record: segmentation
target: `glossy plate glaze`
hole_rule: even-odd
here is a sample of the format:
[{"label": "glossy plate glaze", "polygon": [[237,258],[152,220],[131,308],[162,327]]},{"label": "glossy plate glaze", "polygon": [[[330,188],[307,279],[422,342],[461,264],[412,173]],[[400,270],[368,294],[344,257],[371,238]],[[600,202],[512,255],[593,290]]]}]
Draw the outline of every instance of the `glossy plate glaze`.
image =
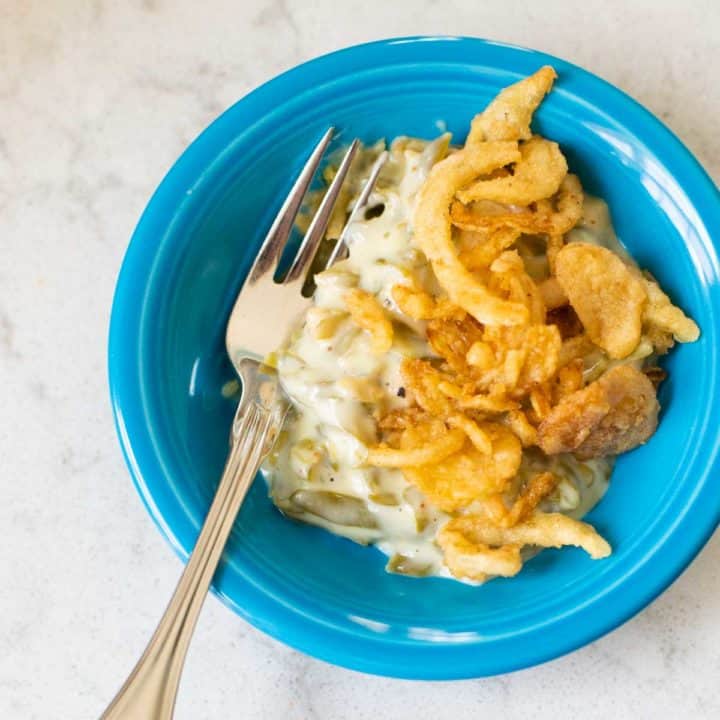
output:
[{"label": "glossy plate glaze", "polygon": [[280,516],[268,499],[263,481],[257,481],[242,509],[214,589],[231,608],[259,629],[313,656],[363,671],[406,678],[459,678],[483,676],[533,665],[577,648],[629,618],[672,582],[702,546],[717,525],[720,509],[718,466],[718,335],[720,331],[720,266],[712,235],[720,232],[720,203],[717,189],[683,145],[653,116],[617,89],[573,65],[537,52],[468,38],[407,38],[354,47],[314,60],[278,77],[244,98],[213,123],[178,160],[153,196],[135,231],[118,281],[110,330],[109,373],[117,428],[130,471],[150,514],[181,557],[187,557],[208,507],[224,461],[233,403],[222,396],[221,387],[234,376],[224,353],[223,334],[232,301],[263,234],[308,150],[330,122],[342,130],[341,140],[359,136],[368,142],[404,133],[433,138],[444,124],[461,140],[471,117],[501,88],[551,62],[560,79],[537,115],[536,128],[559,143],[588,191],[607,199],[620,237],[637,260],[702,327],[701,341],[675,349],[666,363],[671,377],[661,388],[662,422],[652,441],[618,461],[609,492],[589,518],[614,547],[612,558],[594,563],[580,550],[546,551],[528,563],[520,576],[475,587],[440,579],[415,579],[385,574],[382,554]]}]

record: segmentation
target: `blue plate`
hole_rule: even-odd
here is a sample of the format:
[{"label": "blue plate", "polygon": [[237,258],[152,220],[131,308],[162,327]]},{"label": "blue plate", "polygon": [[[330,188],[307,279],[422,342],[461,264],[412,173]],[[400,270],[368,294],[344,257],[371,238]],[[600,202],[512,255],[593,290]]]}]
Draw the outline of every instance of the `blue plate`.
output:
[{"label": "blue plate", "polygon": [[712,235],[720,232],[720,203],[717,189],[685,147],[659,121],[623,93],[580,68],[541,53],[475,39],[442,37],[396,39],[354,47],[311,61],[276,78],[241,100],[212,124],[177,161],[148,204],[131,241],[117,285],[110,332],[109,375],[117,429],[132,477],[151,515],[181,557],[188,557],[223,467],[233,404],[219,390],[234,375],[223,350],[224,329],[233,298],[273,214],[314,142],[330,122],[341,129],[341,142],[357,135],[367,141],[404,134],[433,138],[442,120],[460,141],[472,116],[501,88],[551,62],[559,73],[557,85],[536,116],[537,131],[559,142],[586,189],[607,199],[620,236],[633,255],[698,322],[703,332],[700,342],[675,349],[665,363],[670,376],[660,392],[663,411],[659,430],[649,443],[619,459],[608,494],[588,518],[615,548],[611,558],[595,563],[579,550],[547,551],[530,561],[518,577],[475,587],[440,579],[414,579],[386,574],[381,553],[283,518],[269,502],[263,481],[256,482],[240,514],[213,589],[226,603],[255,627],[310,655],[365,672],[408,678],[468,678],[530,666],[575,649],[627,620],[672,582],[704,544],[718,523],[720,500],[718,476],[718,336],[720,332],[720,266]]}]

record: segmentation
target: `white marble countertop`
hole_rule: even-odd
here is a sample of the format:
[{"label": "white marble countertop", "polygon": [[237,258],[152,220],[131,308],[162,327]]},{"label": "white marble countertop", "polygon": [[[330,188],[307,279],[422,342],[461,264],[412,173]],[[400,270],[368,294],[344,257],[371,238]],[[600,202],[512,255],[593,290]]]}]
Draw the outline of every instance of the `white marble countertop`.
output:
[{"label": "white marble countertop", "polygon": [[[330,1],[176,0],[5,0],[0,8],[0,376],[4,395],[0,404],[0,529],[0,717],[7,720],[96,718],[140,653],[179,575],[180,564],[154,528],[131,485],[113,431],[106,384],[106,334],[114,282],[130,233],[149,195],[177,155],[213,117],[255,85],[298,62],[337,47],[386,36],[428,33],[470,34],[537,47],[581,64],[626,90],[668,123],[686,142],[717,181],[720,177],[720,97],[715,78],[720,59],[720,6],[717,2],[515,1],[354,0],[344,4]],[[181,720],[232,717],[295,720],[486,718],[689,718],[720,718],[720,537],[717,533],[686,573],[647,610],[610,635],[573,654],[540,667],[497,678],[453,683],[415,683],[370,677],[331,667],[303,656],[258,633],[210,597],[191,648],[176,712]]]}]

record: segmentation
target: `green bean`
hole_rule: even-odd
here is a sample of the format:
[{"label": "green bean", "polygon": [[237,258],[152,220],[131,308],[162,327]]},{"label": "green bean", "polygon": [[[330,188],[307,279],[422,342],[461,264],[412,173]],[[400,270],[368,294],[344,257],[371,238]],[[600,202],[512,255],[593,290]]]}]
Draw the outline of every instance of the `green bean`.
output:
[{"label": "green bean", "polygon": [[401,554],[395,554],[389,560],[387,566],[388,571],[400,574],[417,577],[425,577],[431,574],[432,568],[430,564],[424,563],[419,563],[415,560]]},{"label": "green bean", "polygon": [[358,498],[338,493],[326,491],[298,490],[291,495],[290,500],[292,504],[296,509],[304,511],[339,525],[372,529],[377,528],[377,520],[363,501]]},{"label": "green bean", "polygon": [[369,499],[373,502],[377,504],[388,506],[396,506],[400,504],[397,497],[395,494],[387,492],[377,492],[369,496]]}]

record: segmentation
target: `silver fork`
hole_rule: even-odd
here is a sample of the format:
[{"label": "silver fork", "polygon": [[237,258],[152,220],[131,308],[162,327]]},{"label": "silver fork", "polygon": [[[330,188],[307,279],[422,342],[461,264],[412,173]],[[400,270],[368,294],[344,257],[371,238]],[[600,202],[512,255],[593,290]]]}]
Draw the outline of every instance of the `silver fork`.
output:
[{"label": "silver fork", "polygon": [[[330,128],[325,133],[307,161],[273,223],[237,297],[226,329],[226,349],[242,384],[242,395],[232,424],[230,452],[212,504],[176,590],[146,649],[125,683],[100,720],[169,720],[173,714],[178,685],[187,649],[200,611],[241,503],[262,462],[272,448],[289,406],[275,374],[261,363],[262,358],[282,343],[291,324],[311,301],[301,295],[301,291],[359,144],[356,139],[347,150],[286,274],[280,283],[274,280],[278,265],[306,192],[333,136],[334,129]],[[387,155],[383,154],[376,162],[327,265],[343,255],[346,230],[366,204]]]}]

